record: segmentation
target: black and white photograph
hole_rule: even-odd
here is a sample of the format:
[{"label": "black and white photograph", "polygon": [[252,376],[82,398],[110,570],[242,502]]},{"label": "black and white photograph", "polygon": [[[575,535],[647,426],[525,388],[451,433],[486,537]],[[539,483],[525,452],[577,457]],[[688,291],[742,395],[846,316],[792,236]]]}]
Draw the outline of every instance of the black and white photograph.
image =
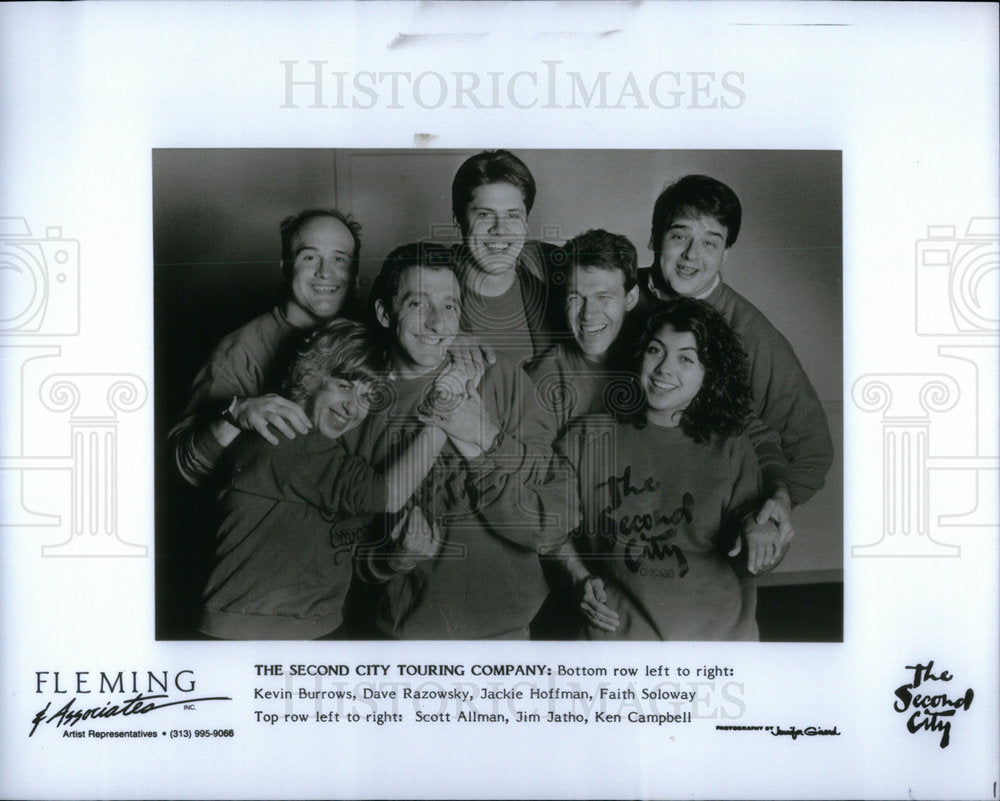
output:
[{"label": "black and white photograph", "polygon": [[350,1],[214,3],[91,0],[86,3],[0,3],[0,799],[710,798],[1000,799],[1000,649],[1000,246],[1000,7],[997,3],[803,2]]},{"label": "black and white photograph", "polygon": [[235,639],[569,639],[840,641],[842,631],[841,154],[837,152],[535,150],[520,153],[495,147],[475,152],[424,150],[168,150],[153,152],[157,464],[157,615],[159,636]]}]

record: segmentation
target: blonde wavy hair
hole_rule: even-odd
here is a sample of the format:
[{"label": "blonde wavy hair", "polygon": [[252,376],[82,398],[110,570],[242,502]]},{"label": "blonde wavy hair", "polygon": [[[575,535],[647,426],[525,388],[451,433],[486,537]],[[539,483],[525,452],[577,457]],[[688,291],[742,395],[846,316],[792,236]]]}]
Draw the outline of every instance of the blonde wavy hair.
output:
[{"label": "blonde wavy hair", "polygon": [[301,405],[310,417],[315,399],[329,377],[336,377],[351,381],[375,382],[385,374],[387,363],[385,354],[364,324],[337,318],[316,331],[308,338],[293,365],[286,386],[290,399]]}]

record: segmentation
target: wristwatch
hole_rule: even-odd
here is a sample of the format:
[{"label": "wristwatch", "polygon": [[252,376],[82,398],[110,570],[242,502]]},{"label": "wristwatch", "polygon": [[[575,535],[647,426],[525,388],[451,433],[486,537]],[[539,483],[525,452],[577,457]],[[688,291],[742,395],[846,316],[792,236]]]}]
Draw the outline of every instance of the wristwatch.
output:
[{"label": "wristwatch", "polygon": [[240,428],[233,414],[238,400],[238,396],[234,395],[231,400],[227,408],[220,415],[223,420],[236,428]]},{"label": "wristwatch", "polygon": [[499,450],[503,443],[504,439],[504,432],[500,429],[489,446],[485,449],[484,454],[486,455],[490,455]]}]

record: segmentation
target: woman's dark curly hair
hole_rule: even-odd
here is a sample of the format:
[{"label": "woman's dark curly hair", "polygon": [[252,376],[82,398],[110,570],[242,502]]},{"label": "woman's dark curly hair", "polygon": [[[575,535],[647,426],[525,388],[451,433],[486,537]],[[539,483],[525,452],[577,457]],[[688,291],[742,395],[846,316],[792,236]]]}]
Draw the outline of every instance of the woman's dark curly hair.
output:
[{"label": "woman's dark curly hair", "polygon": [[636,375],[640,374],[644,353],[650,342],[665,325],[670,325],[676,332],[692,332],[696,343],[698,357],[705,371],[702,387],[681,415],[680,426],[684,433],[700,443],[708,441],[713,436],[735,436],[743,430],[745,420],[752,410],[752,398],[749,387],[749,371],[747,358],[739,337],[720,314],[706,302],[691,298],[679,298],[661,305],[648,320],[637,352],[634,366]]}]

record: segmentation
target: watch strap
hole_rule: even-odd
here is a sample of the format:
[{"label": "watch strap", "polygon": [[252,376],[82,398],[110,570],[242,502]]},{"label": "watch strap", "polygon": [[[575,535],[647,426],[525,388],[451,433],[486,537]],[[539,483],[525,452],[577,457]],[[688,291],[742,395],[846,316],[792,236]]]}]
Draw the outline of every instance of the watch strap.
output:
[{"label": "watch strap", "polygon": [[236,428],[240,428],[234,416],[234,411],[238,400],[238,396],[234,395],[231,400],[228,406],[221,414],[221,418],[226,422]]}]

